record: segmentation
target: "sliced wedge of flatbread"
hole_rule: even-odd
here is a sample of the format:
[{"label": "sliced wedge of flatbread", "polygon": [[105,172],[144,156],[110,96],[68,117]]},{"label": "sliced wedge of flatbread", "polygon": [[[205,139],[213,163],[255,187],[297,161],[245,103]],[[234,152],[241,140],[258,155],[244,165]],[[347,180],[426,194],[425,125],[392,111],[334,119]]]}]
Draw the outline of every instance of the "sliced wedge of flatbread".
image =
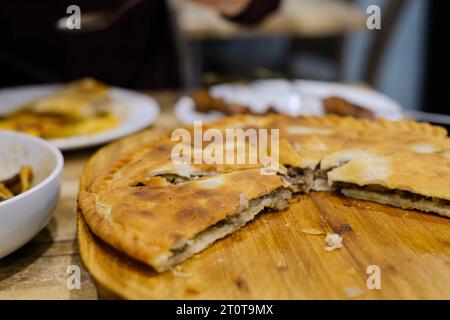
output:
[{"label": "sliced wedge of flatbread", "polygon": [[266,208],[278,210],[285,208],[292,193],[283,188],[282,178],[277,175],[261,175],[259,169],[250,169],[224,174],[179,184],[175,184],[117,188],[108,191],[99,196],[88,192],[80,192],[79,204],[91,229],[104,240],[133,257],[145,262],[161,272],[199,252],[217,240],[237,230]]}]

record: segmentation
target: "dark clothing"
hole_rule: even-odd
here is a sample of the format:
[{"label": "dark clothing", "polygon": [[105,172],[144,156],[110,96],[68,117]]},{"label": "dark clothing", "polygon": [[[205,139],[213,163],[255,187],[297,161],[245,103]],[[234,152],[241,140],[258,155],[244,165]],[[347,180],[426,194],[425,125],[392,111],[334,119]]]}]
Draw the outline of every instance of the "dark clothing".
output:
[{"label": "dark clothing", "polygon": [[[81,15],[85,12],[115,10],[123,1],[115,0],[98,0],[94,1],[84,0],[48,0],[44,1],[26,0],[16,0],[3,3],[0,15],[0,86],[6,86],[30,83],[63,82],[89,76],[99,79],[109,84],[139,89],[154,89],[175,87],[179,86],[179,69],[177,64],[175,44],[168,11],[165,0],[144,0],[128,11],[109,27],[103,30],[86,33],[70,33],[58,31],[55,27],[56,20],[67,15],[66,10],[69,5],[76,4],[81,8]],[[256,23],[269,13],[277,8],[279,0],[253,0],[245,11],[230,20],[245,23]]]}]

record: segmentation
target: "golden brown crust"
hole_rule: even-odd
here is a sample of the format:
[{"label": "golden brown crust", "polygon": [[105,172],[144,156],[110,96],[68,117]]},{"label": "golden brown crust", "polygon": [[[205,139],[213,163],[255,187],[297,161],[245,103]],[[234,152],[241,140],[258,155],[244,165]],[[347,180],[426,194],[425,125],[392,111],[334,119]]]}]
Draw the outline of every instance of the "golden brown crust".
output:
[{"label": "golden brown crust", "polygon": [[[83,173],[80,186],[79,206],[93,232],[114,247],[137,259],[157,268],[162,258],[167,258],[177,241],[189,239],[240,209],[245,203],[287,186],[281,175],[260,175],[260,165],[189,165],[182,170],[192,170],[185,174],[171,162],[170,153],[174,145],[170,138],[170,133],[157,130],[148,130],[103,148],[89,161]],[[394,122],[383,120],[372,121],[331,115],[323,117],[291,117],[283,115],[253,116],[239,115],[208,123],[205,127],[223,130],[230,128],[274,128],[280,130],[280,164],[301,169],[334,169],[329,172],[330,181],[350,182],[362,185],[377,184],[390,188],[406,190],[426,196],[449,200],[450,158],[445,156],[450,148],[450,141],[443,128],[407,121]],[[164,174],[182,176],[187,178],[177,185],[165,179]]]},{"label": "golden brown crust", "polygon": [[[322,164],[329,168],[337,167],[328,173],[329,182],[343,182],[352,183],[360,186],[375,185],[379,185],[392,190],[399,190],[408,191],[415,194],[439,199],[450,200],[450,159],[438,153],[412,153],[408,151],[396,150],[389,147],[381,147],[363,151],[359,149],[347,149],[331,155],[325,158]],[[344,165],[342,161],[348,161]]]},{"label": "golden brown crust", "polygon": [[393,135],[399,133],[407,133],[420,135],[424,137],[435,138],[443,138],[447,137],[447,130],[442,127],[423,122],[418,122],[411,120],[394,121],[390,121],[385,119],[379,119],[370,123],[367,129],[362,132],[367,135],[376,134],[388,134]]},{"label": "golden brown crust", "polygon": [[167,135],[167,132],[160,129],[149,129],[144,131],[122,139],[114,143],[101,148],[89,161],[83,171],[81,179],[80,190],[97,192],[104,188],[116,170],[120,168],[126,163],[136,156],[137,151],[142,151],[151,146],[157,140]]}]

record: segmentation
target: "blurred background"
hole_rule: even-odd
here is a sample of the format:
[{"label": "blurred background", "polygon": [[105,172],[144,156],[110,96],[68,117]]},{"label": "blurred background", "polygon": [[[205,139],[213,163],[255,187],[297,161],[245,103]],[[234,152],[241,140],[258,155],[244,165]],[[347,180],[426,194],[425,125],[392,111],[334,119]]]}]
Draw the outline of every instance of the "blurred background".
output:
[{"label": "blurred background", "polygon": [[[263,78],[311,79],[361,84],[379,90],[396,100],[405,108],[450,114],[450,108],[444,95],[448,89],[449,28],[446,24],[448,1],[432,0],[225,0],[103,0],[92,1],[57,0],[17,0],[3,3],[0,15],[0,87],[40,83],[65,82],[89,75],[110,84],[141,90],[193,89],[229,81],[244,81]],[[81,10],[81,30],[69,30],[64,25],[68,6],[76,4]],[[381,30],[369,30],[366,25],[368,5],[378,5],[381,9]]]}]

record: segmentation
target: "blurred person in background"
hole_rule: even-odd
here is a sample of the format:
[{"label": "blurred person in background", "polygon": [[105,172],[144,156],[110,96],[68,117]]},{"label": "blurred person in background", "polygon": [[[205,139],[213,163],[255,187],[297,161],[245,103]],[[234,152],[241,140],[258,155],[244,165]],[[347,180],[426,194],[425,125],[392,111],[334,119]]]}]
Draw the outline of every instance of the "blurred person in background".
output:
[{"label": "blurred person in background", "polygon": [[[23,0],[4,2],[0,14],[0,86],[7,86],[34,83],[63,82],[87,76],[96,78],[109,84],[138,89],[150,89],[173,88],[181,85],[172,25],[167,0],[100,0],[96,1],[50,0],[43,1]],[[186,0],[218,10],[226,18],[237,23],[248,24],[256,24],[269,14],[278,8],[280,0]],[[120,11],[120,17],[111,21],[104,29],[86,31],[82,28],[78,31],[59,30],[56,26],[58,20],[69,15],[66,11],[68,6],[74,4],[80,6],[82,22],[84,13],[95,12],[112,13]]]}]

